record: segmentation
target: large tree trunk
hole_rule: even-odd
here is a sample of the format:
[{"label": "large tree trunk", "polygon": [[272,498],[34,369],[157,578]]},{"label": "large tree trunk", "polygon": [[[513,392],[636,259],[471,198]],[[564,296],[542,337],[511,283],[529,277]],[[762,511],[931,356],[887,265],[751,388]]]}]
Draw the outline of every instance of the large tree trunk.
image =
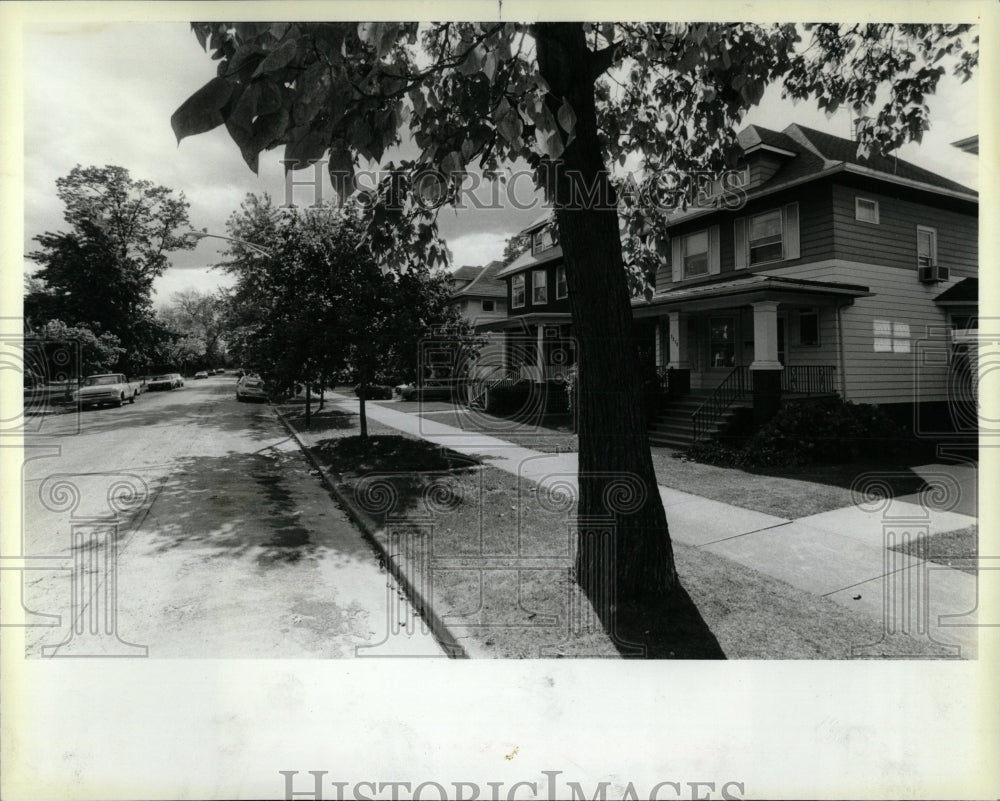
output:
[{"label": "large tree trunk", "polygon": [[564,253],[574,330],[578,343],[579,516],[576,579],[606,623],[616,601],[664,596],[672,592],[677,581],[666,519],[653,468],[641,399],[637,352],[632,337],[632,319],[616,211],[606,202],[613,195],[598,141],[594,95],[593,55],[587,48],[580,23],[543,23],[536,26],[539,69],[551,88],[550,101],[555,111],[566,96],[576,112],[575,137],[560,160],[544,171],[545,189],[556,210],[559,238]]},{"label": "large tree trunk", "polygon": [[366,384],[362,381],[359,385],[358,393],[359,401],[360,429],[360,434],[361,438],[367,438],[368,434],[365,400],[366,400]]}]

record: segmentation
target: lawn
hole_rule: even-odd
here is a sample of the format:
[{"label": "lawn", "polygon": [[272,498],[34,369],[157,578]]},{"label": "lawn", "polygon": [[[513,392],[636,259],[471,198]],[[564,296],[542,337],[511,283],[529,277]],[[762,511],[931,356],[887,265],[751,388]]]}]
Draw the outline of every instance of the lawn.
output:
[{"label": "lawn", "polygon": [[[425,579],[435,611],[472,656],[502,658],[564,657],[747,658],[849,658],[851,647],[879,641],[882,625],[824,599],[697,548],[674,544],[682,587],[668,602],[620,606],[615,638],[607,635],[571,577],[575,508],[572,498],[539,494],[537,486],[472,458],[399,433],[371,420],[369,442],[358,439],[356,414],[326,409],[314,414],[307,433],[320,463],[340,476],[341,486],[378,526],[390,552],[412,554],[402,565],[412,583]],[[906,640],[887,644],[886,649],[907,648],[914,653],[932,653],[925,644]],[[301,432],[302,406],[280,407]],[[429,583],[416,565],[430,564]]]},{"label": "lawn", "polygon": [[913,539],[893,547],[892,550],[924,558],[931,562],[953,568],[973,575],[977,574],[978,536],[978,526],[974,525],[959,530],[939,533],[926,538],[926,553],[920,553],[921,544],[919,540]]}]

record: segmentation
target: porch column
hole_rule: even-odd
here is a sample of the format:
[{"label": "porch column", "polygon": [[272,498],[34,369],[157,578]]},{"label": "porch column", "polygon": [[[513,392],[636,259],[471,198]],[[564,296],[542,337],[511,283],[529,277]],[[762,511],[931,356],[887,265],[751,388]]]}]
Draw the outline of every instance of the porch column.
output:
[{"label": "porch column", "polygon": [[539,381],[544,383],[545,379],[544,350],[544,326],[540,323],[537,327],[536,365],[538,370]]},{"label": "porch column", "polygon": [[754,418],[757,423],[765,422],[776,413],[780,403],[782,365],[778,358],[777,301],[761,301],[753,303],[754,327],[754,360],[750,367],[753,390]]},{"label": "porch column", "polygon": [[687,318],[678,311],[668,312],[669,325],[668,332],[669,341],[668,345],[669,361],[668,366],[670,394],[688,394],[690,390],[690,344],[688,335]]}]

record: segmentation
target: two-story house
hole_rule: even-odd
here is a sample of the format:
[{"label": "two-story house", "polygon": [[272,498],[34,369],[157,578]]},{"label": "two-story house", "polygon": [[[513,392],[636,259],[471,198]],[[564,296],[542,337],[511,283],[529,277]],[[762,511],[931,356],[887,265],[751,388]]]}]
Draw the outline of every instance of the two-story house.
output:
[{"label": "two-story house", "polygon": [[908,415],[916,405],[948,405],[952,331],[976,327],[978,196],[973,190],[895,157],[857,157],[857,143],[794,124],[779,132],[752,125],[738,135],[745,155],[740,190],[672,215],[667,227],[670,257],[658,271],[654,295],[633,301],[634,317],[653,322],[656,367],[668,375],[672,395],[691,393],[716,409],[749,397],[760,418],[772,413],[782,395],[835,393],[848,400],[890,407]]}]

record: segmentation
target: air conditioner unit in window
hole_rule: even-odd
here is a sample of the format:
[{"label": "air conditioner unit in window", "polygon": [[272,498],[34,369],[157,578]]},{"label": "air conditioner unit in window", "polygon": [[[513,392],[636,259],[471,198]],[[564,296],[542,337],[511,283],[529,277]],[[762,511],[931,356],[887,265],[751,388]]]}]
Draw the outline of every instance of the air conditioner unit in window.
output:
[{"label": "air conditioner unit in window", "polygon": [[950,271],[948,267],[942,266],[935,264],[918,266],[918,280],[924,283],[928,283],[945,281],[949,279]]}]

